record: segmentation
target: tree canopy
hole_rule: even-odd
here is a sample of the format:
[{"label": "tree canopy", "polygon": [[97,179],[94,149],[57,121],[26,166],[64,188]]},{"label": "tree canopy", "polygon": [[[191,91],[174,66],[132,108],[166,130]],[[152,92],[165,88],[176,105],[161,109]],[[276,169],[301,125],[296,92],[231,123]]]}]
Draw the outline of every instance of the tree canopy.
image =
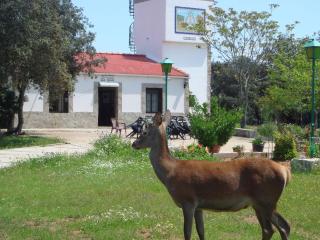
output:
[{"label": "tree canopy", "polygon": [[72,90],[74,83],[76,74],[84,68],[96,63],[92,58],[76,59],[77,54],[84,52],[93,57],[95,50],[92,44],[95,35],[89,31],[91,26],[80,8],[74,6],[71,0],[2,0],[0,4],[0,84],[8,84],[19,93],[18,98],[18,103],[19,107],[18,114],[19,121],[17,131],[21,132],[23,121],[23,98],[26,91],[29,87],[34,87],[42,91],[52,88],[60,90]]},{"label": "tree canopy", "polygon": [[[307,61],[306,54],[303,45],[305,41],[297,39],[287,38],[282,38],[278,44],[278,50],[272,59],[272,64],[269,70],[269,77],[272,84],[266,91],[265,96],[260,99],[260,104],[263,110],[268,117],[278,120],[282,117],[300,119],[304,113],[310,112],[311,104],[311,63]],[[317,96],[320,93],[318,83],[316,86]],[[318,103],[320,102],[317,98]]]},{"label": "tree canopy", "polygon": [[210,45],[214,52],[218,60],[228,64],[228,67],[237,83],[239,95],[239,101],[244,112],[243,127],[247,122],[247,116],[249,105],[249,97],[250,89],[256,85],[254,82],[266,80],[263,75],[261,79],[260,65],[268,63],[269,55],[272,51],[273,43],[277,37],[278,33],[278,23],[271,19],[271,13],[265,11],[261,12],[253,11],[237,11],[232,8],[225,10],[217,6],[215,1],[214,6],[210,8],[211,12],[207,15],[207,20],[205,24],[199,23],[196,28],[203,36],[204,41]]}]

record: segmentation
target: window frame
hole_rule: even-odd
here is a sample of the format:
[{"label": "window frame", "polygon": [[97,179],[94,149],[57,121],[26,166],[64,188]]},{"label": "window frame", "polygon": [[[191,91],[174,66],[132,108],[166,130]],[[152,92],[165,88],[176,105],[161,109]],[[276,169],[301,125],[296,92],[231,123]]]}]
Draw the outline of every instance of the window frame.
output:
[{"label": "window frame", "polygon": [[[49,92],[49,113],[69,113],[70,110],[69,107],[70,98],[69,100],[70,94],[70,92],[69,91],[65,91],[62,93],[57,94],[53,92],[53,94],[57,95],[53,100],[50,96],[50,90]],[[68,99],[67,100],[67,101],[64,100]],[[52,95],[52,92],[51,93]]]},{"label": "window frame", "polygon": [[[146,101],[146,113],[151,114],[159,112],[162,113],[163,103],[163,89],[161,88],[156,88],[152,87],[154,88],[146,88],[146,93],[145,97]],[[155,112],[154,110],[152,106],[153,106],[153,98],[152,96],[156,94],[157,95],[157,99],[158,103],[157,105],[157,109]],[[149,106],[148,101],[148,94],[152,95],[151,96],[150,101],[150,106]],[[149,107],[148,109],[148,105]]]}]

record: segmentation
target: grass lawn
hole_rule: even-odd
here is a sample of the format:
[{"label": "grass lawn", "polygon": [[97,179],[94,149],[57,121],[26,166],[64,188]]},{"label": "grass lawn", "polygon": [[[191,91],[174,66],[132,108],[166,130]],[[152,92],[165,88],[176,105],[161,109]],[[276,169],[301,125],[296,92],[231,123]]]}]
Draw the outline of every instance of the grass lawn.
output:
[{"label": "grass lawn", "polygon": [[[175,206],[165,188],[155,176],[146,151],[134,151],[128,145],[122,144],[117,139],[105,139],[93,152],[83,156],[56,156],[31,160],[11,168],[0,170],[0,239],[114,239],[118,240],[135,239],[170,239],[174,240],[183,239],[182,228],[183,221],[181,210]],[[320,170],[309,174],[294,174],[293,179],[287,188],[279,204],[279,210],[291,224],[292,228],[291,239],[312,240],[320,239],[320,184]],[[253,240],[260,239],[260,230],[251,208],[235,213],[223,213],[205,212],[205,225],[207,239],[234,239]],[[193,239],[197,239],[195,228],[193,228]],[[276,232],[273,239],[281,239]]]},{"label": "grass lawn", "polygon": [[60,139],[54,138],[35,136],[24,135],[20,135],[18,136],[4,136],[0,137],[0,149],[18,148],[22,147],[35,146],[43,146],[62,142]]}]

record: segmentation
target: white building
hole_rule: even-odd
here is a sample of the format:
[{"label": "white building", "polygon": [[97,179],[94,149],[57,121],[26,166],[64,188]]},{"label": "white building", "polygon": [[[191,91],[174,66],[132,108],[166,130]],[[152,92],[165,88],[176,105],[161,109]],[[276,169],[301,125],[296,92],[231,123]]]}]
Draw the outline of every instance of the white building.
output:
[{"label": "white building", "polygon": [[[128,123],[132,122],[140,116],[151,115],[155,113],[164,111],[164,90],[165,84],[160,64],[142,55],[122,54],[97,54],[97,58],[104,58],[108,59],[107,63],[95,68],[95,77],[92,78],[86,74],[80,74],[77,78],[74,91],[70,93],[66,92],[55,100],[50,102],[48,94],[40,95],[38,91],[30,88],[27,93],[27,100],[24,105],[25,128],[95,128],[99,126],[106,126],[111,124],[110,119],[113,118],[121,119]],[[173,68],[168,83],[168,109],[175,115],[184,115],[188,110],[188,75],[180,70]]]},{"label": "white building", "polygon": [[55,101],[49,100],[49,92],[41,96],[37,90],[29,89],[24,107],[25,122],[24,127],[29,128],[94,128],[100,126],[110,125],[110,118],[121,119],[128,123],[132,122],[140,116],[148,115],[160,111],[164,112],[164,83],[163,74],[159,63],[166,57],[173,60],[175,69],[171,72],[168,89],[168,108],[175,115],[188,114],[188,108],[189,88],[201,103],[209,100],[210,94],[210,67],[211,61],[208,55],[208,48],[199,35],[189,27],[205,18],[205,14],[213,0],[130,0],[130,11],[134,18],[134,22],[130,42],[135,49],[137,54],[112,54],[102,53],[97,56],[107,58],[107,63],[103,66],[95,68],[95,77],[91,78],[83,73],[78,76],[74,92],[62,94]]},{"label": "white building", "polygon": [[197,22],[198,18],[205,18],[205,14],[208,10],[210,5],[212,5],[212,0],[133,0],[134,11],[132,12],[134,16],[133,33],[134,42],[137,54],[144,54],[148,57],[158,62],[167,57],[173,60],[175,66],[189,74],[189,86],[190,90],[197,98],[201,102],[207,102],[210,97],[210,77],[211,79],[210,68],[211,61],[208,55],[208,46],[202,41],[200,36],[188,28]]}]

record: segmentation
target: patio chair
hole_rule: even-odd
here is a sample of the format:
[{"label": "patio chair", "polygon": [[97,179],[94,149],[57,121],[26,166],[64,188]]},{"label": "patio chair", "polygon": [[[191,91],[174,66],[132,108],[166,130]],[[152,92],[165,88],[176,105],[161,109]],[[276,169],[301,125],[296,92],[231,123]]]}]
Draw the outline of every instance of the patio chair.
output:
[{"label": "patio chair", "polygon": [[139,117],[136,121],[128,125],[127,127],[131,127],[132,131],[125,137],[133,137],[135,134],[137,137],[138,138],[141,133],[142,133],[144,125],[145,125],[145,120],[141,117]]},{"label": "patio chair", "polygon": [[191,134],[191,126],[187,117],[183,116],[178,116],[177,119],[178,124],[181,126],[183,134],[185,135],[189,135],[191,139],[190,132]]},{"label": "patio chair", "polygon": [[180,137],[181,139],[185,139],[185,130],[178,122],[176,117],[172,117],[172,118],[169,124],[168,129],[168,134],[170,139],[176,138],[176,139]]},{"label": "patio chair", "polygon": [[125,123],[122,121],[114,119],[116,118],[111,118],[111,124],[112,122],[111,131],[112,134],[113,130],[115,130],[116,135],[119,131],[119,137],[121,136],[122,130],[124,130],[126,135],[127,131],[126,133],[126,128],[127,128]]}]

